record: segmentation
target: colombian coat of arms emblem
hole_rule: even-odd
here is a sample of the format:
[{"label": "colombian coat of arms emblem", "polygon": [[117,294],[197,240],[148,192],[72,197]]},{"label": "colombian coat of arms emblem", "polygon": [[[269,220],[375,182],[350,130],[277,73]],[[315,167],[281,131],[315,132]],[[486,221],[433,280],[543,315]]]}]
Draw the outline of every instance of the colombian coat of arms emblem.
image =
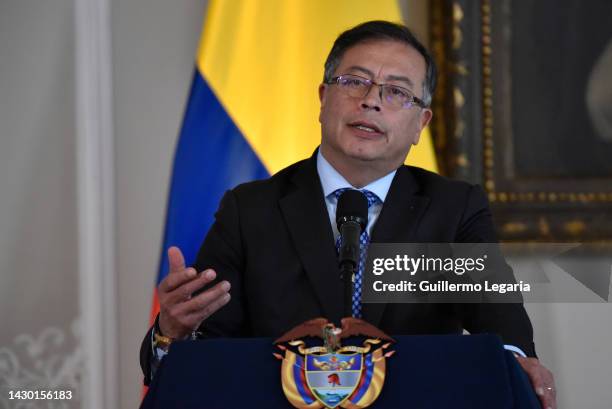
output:
[{"label": "colombian coat of arms emblem", "polygon": [[[294,328],[274,342],[282,353],[274,353],[275,357],[282,361],[281,378],[284,394],[293,406],[300,409],[337,408],[354,409],[368,407],[377,399],[382,389],[385,377],[385,360],[393,355],[394,351],[387,350],[394,340],[372,325],[360,319],[350,318],[342,318],[342,328],[338,328],[323,318],[317,318],[306,322]],[[356,336],[366,337],[362,344],[341,346],[341,339]],[[323,339],[323,345],[306,347],[305,337],[319,337]]]}]

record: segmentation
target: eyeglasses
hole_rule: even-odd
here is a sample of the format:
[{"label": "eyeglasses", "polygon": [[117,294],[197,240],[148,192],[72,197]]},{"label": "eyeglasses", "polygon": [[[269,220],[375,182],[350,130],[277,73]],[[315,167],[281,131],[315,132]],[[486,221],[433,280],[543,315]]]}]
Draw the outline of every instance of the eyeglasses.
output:
[{"label": "eyeglasses", "polygon": [[422,108],[426,108],[427,106],[424,101],[414,96],[412,92],[405,88],[399,86],[387,84],[378,84],[369,79],[360,76],[348,74],[337,76],[326,82],[326,84],[335,84],[348,95],[355,98],[364,98],[368,93],[373,85],[379,86],[379,96],[383,104],[394,109],[409,108],[415,105]]}]

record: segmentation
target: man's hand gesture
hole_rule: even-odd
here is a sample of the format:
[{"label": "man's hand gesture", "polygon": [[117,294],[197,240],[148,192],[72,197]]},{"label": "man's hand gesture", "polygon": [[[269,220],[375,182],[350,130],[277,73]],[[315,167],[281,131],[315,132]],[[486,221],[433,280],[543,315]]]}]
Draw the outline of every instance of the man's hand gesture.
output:
[{"label": "man's hand gesture", "polygon": [[196,295],[194,293],[213,281],[216,277],[216,272],[210,268],[198,274],[194,268],[186,268],[183,255],[179,248],[175,247],[168,248],[169,274],[160,284],[158,288],[158,293],[160,308],[159,326],[163,335],[175,339],[182,339],[187,337],[192,331],[197,329],[203,321],[224,305],[230,300],[230,282],[223,281],[208,289]]}]

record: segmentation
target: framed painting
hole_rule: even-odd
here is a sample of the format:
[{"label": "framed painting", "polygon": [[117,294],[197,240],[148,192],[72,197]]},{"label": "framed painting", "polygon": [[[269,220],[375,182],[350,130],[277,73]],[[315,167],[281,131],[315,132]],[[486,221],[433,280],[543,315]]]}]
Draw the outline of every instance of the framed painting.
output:
[{"label": "framed painting", "polygon": [[438,88],[434,96],[432,130],[441,171],[448,176],[483,185],[488,195],[500,238],[505,241],[607,241],[612,239],[612,74],[612,1],[582,2],[578,0],[462,0],[432,0],[430,4],[431,48],[440,70]]}]

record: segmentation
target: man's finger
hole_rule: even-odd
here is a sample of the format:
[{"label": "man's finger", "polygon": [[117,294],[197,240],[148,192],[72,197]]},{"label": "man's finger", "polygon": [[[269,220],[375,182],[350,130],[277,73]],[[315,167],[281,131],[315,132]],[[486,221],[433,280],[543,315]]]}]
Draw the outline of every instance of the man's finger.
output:
[{"label": "man's finger", "polygon": [[172,246],[167,251],[169,266],[169,274],[173,274],[185,270],[185,262],[184,257],[180,249],[176,246]]},{"label": "man's finger", "polygon": [[[168,302],[172,304],[176,304],[190,300],[195,292],[203,288],[214,280],[216,277],[215,271],[211,269],[207,269],[195,278],[182,281],[180,285],[175,287],[168,295]],[[173,277],[178,279],[181,275],[176,273]]]},{"label": "man's finger", "polygon": [[200,313],[204,316],[209,316],[213,311],[208,311],[210,308],[210,304],[213,304],[217,300],[227,294],[231,287],[229,282],[223,281],[193,298],[185,303],[185,313],[190,314],[194,313],[196,314]]},{"label": "man's finger", "polygon": [[552,373],[547,369],[535,358],[517,358],[517,359],[527,374],[538,397],[544,409],[556,409],[556,391],[554,388],[554,379]]},{"label": "man's finger", "polygon": [[184,284],[195,279],[197,276],[196,270],[193,268],[189,268],[170,274],[160,283],[159,290],[160,293],[168,293],[173,291]]},{"label": "man's finger", "polygon": [[231,297],[229,293],[225,293],[220,297],[219,297],[206,306],[206,308],[199,310],[187,315],[185,320],[187,324],[186,325],[192,330],[197,330],[205,319],[206,319],[211,315],[228,303]]},{"label": "man's finger", "polygon": [[223,293],[222,295],[214,300],[210,303],[203,309],[195,313],[194,313],[196,317],[198,322],[198,326],[205,320],[213,314],[218,310],[224,306],[230,301],[231,297],[230,293]]},{"label": "man's finger", "polygon": [[554,378],[552,374],[549,370],[542,366],[541,365],[540,370],[542,374],[542,388],[544,392],[542,396],[542,404],[544,409],[557,409],[556,398],[556,391],[555,387]]},{"label": "man's finger", "polygon": [[555,392],[554,388],[550,387],[545,387],[543,386],[536,389],[538,389],[536,392],[538,395],[543,409],[557,409],[556,403]]}]

